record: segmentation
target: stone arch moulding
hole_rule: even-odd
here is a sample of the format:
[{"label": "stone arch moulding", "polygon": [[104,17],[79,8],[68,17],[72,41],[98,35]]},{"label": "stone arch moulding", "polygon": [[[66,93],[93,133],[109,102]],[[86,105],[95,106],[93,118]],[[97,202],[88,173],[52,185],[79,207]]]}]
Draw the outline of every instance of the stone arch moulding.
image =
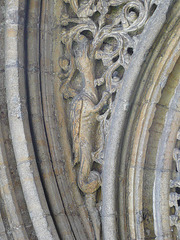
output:
[{"label": "stone arch moulding", "polygon": [[179,217],[180,191],[180,171],[179,167],[180,155],[180,61],[180,2],[169,0],[92,0],[88,1],[66,0],[0,0],[0,156],[0,240],[16,240],[32,239],[46,240],[55,239],[103,239],[107,240],[126,239],[138,240],[143,239],[180,239]]}]

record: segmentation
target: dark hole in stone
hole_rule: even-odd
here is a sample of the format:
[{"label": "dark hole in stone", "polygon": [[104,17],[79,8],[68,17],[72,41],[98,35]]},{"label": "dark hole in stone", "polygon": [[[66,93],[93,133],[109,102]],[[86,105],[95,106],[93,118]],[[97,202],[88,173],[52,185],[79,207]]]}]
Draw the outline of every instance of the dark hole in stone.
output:
[{"label": "dark hole in stone", "polygon": [[151,7],[150,12],[150,16],[152,16],[157,7],[158,6],[154,3]]},{"label": "dark hole in stone", "polygon": [[109,6],[108,13],[109,14],[113,14],[118,12],[119,11],[121,7],[119,6]]},{"label": "dark hole in stone", "polygon": [[176,193],[180,194],[180,188],[178,187],[176,187]]},{"label": "dark hole in stone", "polygon": [[109,113],[106,119],[109,120],[111,116],[111,113]]},{"label": "dark hole in stone", "polygon": [[132,12],[136,13],[137,17],[139,16],[139,12],[138,9],[134,8],[136,7],[132,7],[129,9],[129,13]]},{"label": "dark hole in stone", "polygon": [[100,115],[103,115],[108,109],[108,104],[104,105],[101,111],[100,110]]},{"label": "dark hole in stone", "polygon": [[127,53],[130,55],[134,54],[133,53],[133,48],[129,47],[128,49],[127,47]]},{"label": "dark hole in stone", "polygon": [[103,42],[103,43],[100,48],[100,50],[104,51],[108,52],[106,51],[110,52],[114,51],[117,47],[118,44],[116,39],[113,37],[110,37],[106,38]]},{"label": "dark hole in stone", "polygon": [[117,56],[112,59],[112,60],[114,63],[119,59],[119,55]]},{"label": "dark hole in stone", "polygon": [[91,19],[96,23],[97,23],[99,16],[100,18],[100,14],[97,10],[92,16]]},{"label": "dark hole in stone", "polygon": [[116,96],[116,92],[112,93],[112,101],[114,101]]},{"label": "dark hole in stone", "polygon": [[117,40],[113,37],[109,37],[105,39],[103,43],[104,43],[107,44],[105,43],[113,44],[117,43]]},{"label": "dark hole in stone", "polygon": [[120,80],[121,80],[124,74],[125,69],[124,68],[124,67],[120,65],[116,70],[117,74],[117,78],[118,76]]},{"label": "dark hole in stone", "polygon": [[118,25],[118,27],[122,27],[122,22],[120,21]]},{"label": "dark hole in stone", "polygon": [[85,36],[87,39],[92,40],[93,40],[93,36],[92,32],[88,30],[85,30],[80,33]]}]

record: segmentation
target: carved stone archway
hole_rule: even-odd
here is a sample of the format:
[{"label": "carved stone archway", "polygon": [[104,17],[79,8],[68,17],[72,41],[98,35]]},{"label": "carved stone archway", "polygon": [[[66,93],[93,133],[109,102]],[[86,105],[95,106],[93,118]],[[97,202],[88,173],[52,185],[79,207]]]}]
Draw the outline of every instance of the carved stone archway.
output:
[{"label": "carved stone archway", "polygon": [[180,2],[171,0],[88,0],[55,0],[1,0],[0,7],[0,167],[0,239],[32,239],[48,240],[53,239],[103,239],[108,240],[125,239],[180,239],[179,215],[180,197],[180,71]]}]

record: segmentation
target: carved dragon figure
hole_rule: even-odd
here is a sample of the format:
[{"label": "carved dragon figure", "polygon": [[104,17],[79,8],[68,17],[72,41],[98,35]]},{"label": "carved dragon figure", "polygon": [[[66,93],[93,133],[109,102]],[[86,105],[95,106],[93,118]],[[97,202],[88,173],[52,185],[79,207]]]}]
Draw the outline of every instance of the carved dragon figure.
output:
[{"label": "carved dragon figure", "polygon": [[72,100],[71,107],[70,117],[71,121],[72,135],[73,141],[74,165],[80,162],[80,166],[78,176],[78,185],[79,187],[85,195],[87,208],[88,208],[95,231],[96,239],[99,239],[100,235],[100,223],[99,214],[97,210],[95,205],[96,199],[96,193],[95,193],[101,184],[101,178],[99,172],[92,170],[93,161],[92,154],[95,149],[97,131],[99,123],[97,119],[99,112],[103,107],[106,103],[109,97],[110,97],[110,93],[104,91],[102,98],[98,103],[98,96],[96,87],[94,85],[94,71],[93,62],[89,59],[88,54],[88,48],[87,39],[83,35],[79,35],[77,40],[78,42],[78,46],[75,51],[75,58],[77,69],[80,71],[83,82],[83,87],[79,94]]},{"label": "carved dragon figure", "polygon": [[76,62],[77,68],[80,72],[83,80],[83,88],[79,94],[73,99],[71,106],[71,115],[70,117],[71,121],[72,131],[74,158],[74,164],[80,162],[80,167],[78,177],[78,183],[79,187],[84,193],[89,194],[94,193],[98,189],[101,184],[100,174],[96,171],[91,171],[93,161],[92,157],[92,153],[95,148],[95,141],[98,123],[97,118],[99,111],[103,108],[107,101],[110,96],[110,93],[106,92],[103,93],[102,99],[98,102],[97,88],[94,85],[94,71],[93,62],[89,58],[87,54],[88,48],[87,39],[83,35],[79,35],[78,40],[78,47],[75,52]]},{"label": "carved dragon figure", "polygon": [[[63,59],[60,59],[61,75],[60,73],[61,84],[60,89],[65,99],[71,98],[70,103],[70,120],[73,154],[74,166],[78,166],[77,181],[80,190],[84,193],[86,205],[95,231],[96,239],[100,239],[100,222],[99,213],[96,207],[96,193],[101,184],[101,179],[100,172],[94,169],[93,164],[94,160],[102,165],[104,143],[108,130],[109,118],[113,104],[113,97],[120,88],[124,71],[128,66],[132,54],[135,48],[137,39],[136,35],[143,27],[148,18],[149,14],[151,0],[108,0],[91,0],[87,1],[67,0],[63,0],[68,5],[63,9],[65,10],[61,17],[61,40],[65,48]],[[71,83],[75,77],[77,70],[82,82],[82,87],[76,92]],[[103,70],[101,74],[95,76],[95,64],[96,60],[101,60],[103,64]],[[69,16],[68,8],[73,16]],[[102,89],[98,92],[96,86]],[[102,96],[100,102],[98,95]],[[102,109],[103,114],[100,113]]]},{"label": "carved dragon figure", "polygon": [[[88,39],[80,33],[76,33],[72,40],[76,43],[74,48],[71,43],[71,54],[76,56],[71,57],[71,67],[67,60],[61,60],[61,68],[66,72],[70,67],[69,75],[70,75],[61,87],[64,91],[64,98],[74,97],[70,105],[70,120],[74,159],[74,165],[80,164],[77,178],[78,186],[85,195],[86,204],[94,227],[96,239],[100,239],[100,222],[99,213],[96,207],[96,191],[101,185],[101,177],[99,171],[92,170],[93,162],[95,161],[100,162],[100,156],[102,149],[102,144],[101,137],[97,137],[97,133],[100,128],[99,119],[99,113],[106,104],[111,95],[107,90],[103,92],[101,100],[99,102],[97,90],[95,86],[94,65],[93,59],[89,57],[89,48]],[[80,92],[77,93],[71,88],[69,83],[74,73],[74,69],[78,69],[81,77],[83,86]]]}]

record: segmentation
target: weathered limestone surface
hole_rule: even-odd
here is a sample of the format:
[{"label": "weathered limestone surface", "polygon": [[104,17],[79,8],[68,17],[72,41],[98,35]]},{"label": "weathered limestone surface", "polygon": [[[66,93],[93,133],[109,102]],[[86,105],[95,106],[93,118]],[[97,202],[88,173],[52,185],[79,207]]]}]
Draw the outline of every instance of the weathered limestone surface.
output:
[{"label": "weathered limestone surface", "polygon": [[180,40],[180,0],[173,0],[91,0],[87,1],[67,0],[0,0],[0,240],[28,240],[73,239],[82,240],[89,239],[122,240],[158,239],[180,239],[179,211],[180,201]]}]

